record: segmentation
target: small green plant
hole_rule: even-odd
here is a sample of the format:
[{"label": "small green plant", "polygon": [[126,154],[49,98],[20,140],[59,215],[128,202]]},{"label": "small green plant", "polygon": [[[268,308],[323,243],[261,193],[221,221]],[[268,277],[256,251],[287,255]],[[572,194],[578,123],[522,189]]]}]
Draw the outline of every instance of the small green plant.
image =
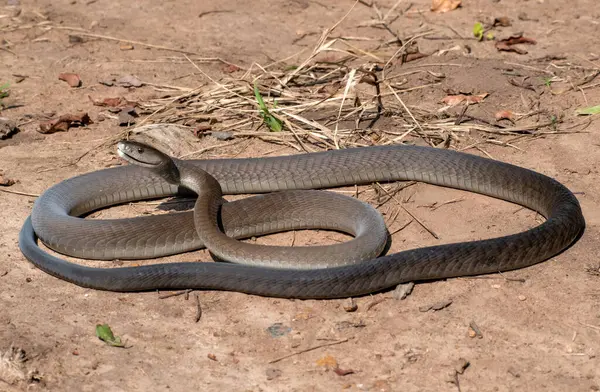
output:
[{"label": "small green plant", "polygon": [[0,85],[0,107],[4,106],[3,105],[2,99],[8,97],[9,95],[9,84],[7,83]]},{"label": "small green plant", "polygon": [[255,82],[254,87],[254,93],[261,112],[261,116],[263,119],[264,123],[268,126],[271,131],[278,132],[282,131],[283,126],[281,121],[271,114],[264,101],[259,91],[257,84]]},{"label": "small green plant", "polygon": [[490,31],[486,32],[484,27],[482,23],[478,22],[476,22],[473,27],[473,33],[474,37],[480,41],[487,40],[491,41],[495,39],[494,33]]},{"label": "small green plant", "polygon": [[96,335],[99,339],[104,341],[108,345],[115,347],[125,347],[120,338],[115,336],[112,331],[108,324],[101,324],[103,325],[98,324],[96,327]]},{"label": "small green plant", "polygon": [[549,88],[550,88],[553,81],[552,82],[552,78],[548,77],[543,79],[544,83],[545,86]]},{"label": "small green plant", "polygon": [[591,115],[600,114],[600,105],[595,105],[597,106],[592,106],[588,107],[580,108],[576,110],[576,114],[581,115]]},{"label": "small green plant", "polygon": [[478,22],[476,22],[473,27],[473,33],[474,37],[478,39],[480,41],[482,41],[484,37],[484,31],[485,31],[482,23]]},{"label": "small green plant", "polygon": [[551,121],[551,123],[550,128],[551,128],[553,132],[556,132],[558,130],[558,126],[559,120],[557,116],[556,115],[552,115],[550,119]]}]

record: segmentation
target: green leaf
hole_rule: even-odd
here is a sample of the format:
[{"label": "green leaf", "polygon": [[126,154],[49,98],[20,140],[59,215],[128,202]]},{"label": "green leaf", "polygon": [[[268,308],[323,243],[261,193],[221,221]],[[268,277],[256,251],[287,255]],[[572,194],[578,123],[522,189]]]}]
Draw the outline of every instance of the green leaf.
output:
[{"label": "green leaf", "polygon": [[255,82],[254,87],[254,93],[258,104],[261,111],[261,115],[265,124],[272,130],[270,131],[278,132],[282,131],[283,127],[281,121],[271,114],[268,109],[259,91],[257,84]]},{"label": "green leaf", "polygon": [[577,109],[576,112],[577,115],[591,115],[600,114],[600,105],[595,105],[597,106],[594,106],[582,108]]},{"label": "green leaf", "polygon": [[476,38],[481,41],[483,39],[484,29],[483,24],[479,22],[476,22],[473,27],[473,34],[475,37]]},{"label": "green leaf", "polygon": [[4,83],[6,84],[0,85],[0,99],[5,98],[9,96],[9,92],[8,89],[10,85],[9,83]]},{"label": "green leaf", "polygon": [[99,325],[99,323],[96,327],[96,336],[101,340],[107,343],[108,345],[116,347],[125,347],[120,338],[115,336],[112,331],[108,324]]}]

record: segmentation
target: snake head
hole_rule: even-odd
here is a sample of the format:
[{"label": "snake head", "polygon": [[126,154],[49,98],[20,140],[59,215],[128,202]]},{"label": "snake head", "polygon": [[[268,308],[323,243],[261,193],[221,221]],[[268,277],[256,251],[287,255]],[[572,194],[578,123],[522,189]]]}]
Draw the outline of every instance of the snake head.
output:
[{"label": "snake head", "polygon": [[179,184],[180,177],[179,172],[173,158],[153,147],[139,142],[131,141],[120,141],[117,145],[117,152],[120,157],[133,164],[143,167],[160,176],[171,184]]}]

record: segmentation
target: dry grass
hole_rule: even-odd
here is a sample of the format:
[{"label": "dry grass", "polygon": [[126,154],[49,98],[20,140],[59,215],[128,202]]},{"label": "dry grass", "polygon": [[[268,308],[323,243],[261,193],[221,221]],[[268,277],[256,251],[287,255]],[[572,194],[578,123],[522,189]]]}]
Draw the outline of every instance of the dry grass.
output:
[{"label": "dry grass", "polygon": [[[415,90],[436,88],[440,81],[416,86],[408,78],[428,70],[417,70],[398,72],[388,71],[400,55],[396,47],[389,47],[375,51],[350,47],[344,37],[330,39],[324,34],[315,49],[300,66],[275,69],[277,64],[262,66],[254,63],[241,77],[216,80],[207,75],[191,58],[185,57],[211,82],[207,85],[172,95],[167,93],[162,97],[141,103],[142,110],[149,114],[140,125],[151,123],[175,123],[199,129],[199,133],[228,132],[238,138],[257,138],[267,142],[289,146],[299,151],[311,151],[362,146],[395,144],[410,141],[438,147],[462,149],[479,148],[481,144],[489,143],[517,148],[514,143],[526,138],[551,133],[560,133],[557,120],[510,127],[462,115],[451,115],[442,109],[434,111],[405,104],[403,95]],[[254,84],[258,87],[270,114],[283,124],[283,132],[274,132],[265,125],[254,92]],[[343,56],[334,61],[327,61],[332,51]],[[533,117],[531,112],[521,118]]]},{"label": "dry grass", "polygon": [[[441,66],[456,67],[462,65],[440,63],[420,64],[407,70],[402,64],[426,56],[419,52],[418,43],[421,38],[438,32],[432,30],[418,31],[403,39],[388,27],[398,3],[384,15],[375,5],[361,2],[372,9],[376,17],[365,24],[388,30],[393,39],[386,41],[376,41],[370,38],[335,36],[331,35],[348,14],[323,33],[308,56],[301,53],[266,65],[252,64],[247,70],[217,58],[187,57],[191,52],[182,51],[182,56],[169,58],[163,61],[189,61],[208,82],[199,87],[153,86],[162,97],[139,102],[143,114],[147,115],[135,128],[150,124],[177,124],[187,126],[201,137],[206,133],[225,132],[236,138],[253,138],[307,152],[363,146],[396,144],[407,142],[460,150],[476,149],[490,157],[482,147],[487,143],[519,149],[516,144],[528,139],[559,133],[572,132],[559,129],[560,117],[548,121],[540,120],[540,110],[516,115],[511,125],[466,115],[469,106],[428,108],[406,104],[403,97],[419,89],[428,94],[443,82],[444,75],[431,70]],[[219,61],[240,76],[213,79],[198,65],[208,61]],[[283,126],[282,131],[276,132],[265,124],[265,109],[272,120]],[[130,134],[128,130],[89,150],[107,146]],[[261,111],[254,92],[256,85],[267,107]],[[186,155],[190,159],[206,150]],[[114,40],[124,41],[111,37],[99,37]]]}]

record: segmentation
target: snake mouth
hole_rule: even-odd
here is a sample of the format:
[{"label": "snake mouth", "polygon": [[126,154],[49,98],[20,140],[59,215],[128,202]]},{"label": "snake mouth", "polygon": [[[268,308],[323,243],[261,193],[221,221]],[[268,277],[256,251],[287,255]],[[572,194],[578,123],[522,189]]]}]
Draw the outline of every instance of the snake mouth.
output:
[{"label": "snake mouth", "polygon": [[152,168],[159,166],[157,164],[141,160],[136,158],[127,152],[132,147],[123,142],[119,142],[117,145],[117,153],[120,157],[133,164],[145,167]]}]

